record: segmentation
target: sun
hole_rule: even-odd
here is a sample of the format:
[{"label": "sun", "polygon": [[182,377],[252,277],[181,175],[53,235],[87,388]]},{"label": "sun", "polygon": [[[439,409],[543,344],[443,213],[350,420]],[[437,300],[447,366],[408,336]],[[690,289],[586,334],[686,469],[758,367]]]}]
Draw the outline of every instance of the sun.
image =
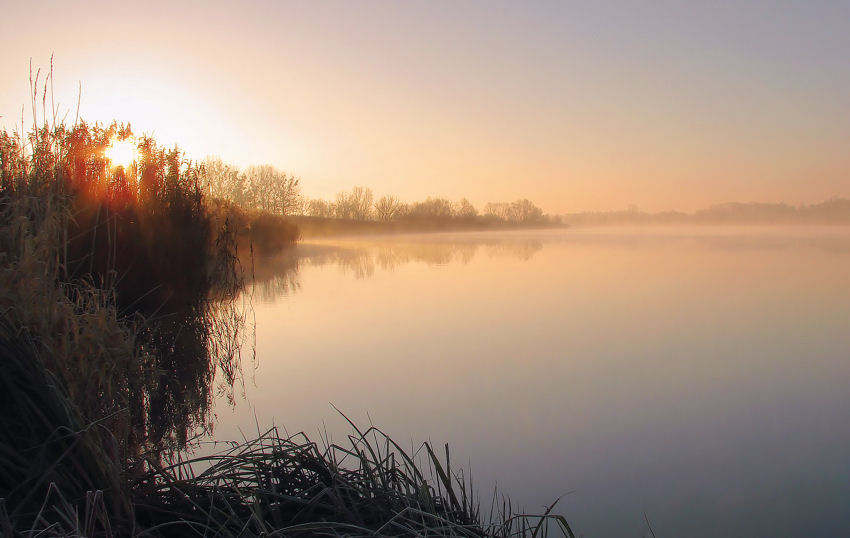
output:
[{"label": "sun", "polygon": [[106,150],[105,154],[106,158],[110,160],[112,165],[116,167],[121,167],[128,168],[133,162],[137,160],[138,154],[137,148],[134,139],[130,138],[122,140],[118,140],[117,138],[113,138]]}]

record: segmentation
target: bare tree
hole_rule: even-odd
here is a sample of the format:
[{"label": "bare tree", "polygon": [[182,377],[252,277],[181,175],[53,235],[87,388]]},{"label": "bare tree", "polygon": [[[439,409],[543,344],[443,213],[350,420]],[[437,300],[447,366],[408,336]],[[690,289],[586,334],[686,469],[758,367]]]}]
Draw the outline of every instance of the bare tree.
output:
[{"label": "bare tree", "polygon": [[511,221],[522,223],[531,223],[540,221],[543,217],[543,211],[529,200],[527,199],[521,199],[511,203]]},{"label": "bare tree", "polygon": [[510,217],[510,204],[504,203],[496,203],[490,202],[485,205],[485,215],[497,218],[498,219],[507,221]]},{"label": "bare tree", "polygon": [[361,220],[366,220],[370,219],[372,215],[373,195],[371,189],[364,187],[354,187],[351,192],[351,199],[354,209],[354,218]]},{"label": "bare tree", "polygon": [[206,194],[212,197],[227,199],[235,202],[243,198],[243,193],[244,187],[241,180],[238,168],[228,163],[226,163],[217,157],[207,157],[201,164],[200,182],[202,188]]},{"label": "bare tree", "polygon": [[335,209],[335,216],[339,218],[366,220],[370,219],[372,215],[372,205],[373,195],[371,189],[359,186],[354,188],[349,192],[341,192],[337,194]]},{"label": "bare tree", "polygon": [[332,205],[334,211],[334,215],[336,218],[347,219],[353,218],[353,205],[351,202],[349,194],[344,191],[342,191],[336,194],[336,201]]},{"label": "bare tree", "polygon": [[410,209],[410,216],[417,218],[444,220],[451,219],[454,215],[452,204],[450,201],[444,198],[433,198],[429,197],[423,202],[414,203]]},{"label": "bare tree", "polygon": [[455,209],[455,213],[459,218],[468,219],[472,219],[478,216],[478,211],[470,201],[466,198],[462,198],[457,204]]},{"label": "bare tree", "polygon": [[329,218],[334,216],[334,204],[322,199],[313,199],[306,203],[305,211],[308,216]]},{"label": "bare tree", "polygon": [[247,205],[251,207],[282,215],[290,215],[295,213],[300,207],[302,203],[300,188],[300,179],[295,176],[280,171],[270,165],[248,167],[244,173],[248,196]]},{"label": "bare tree", "polygon": [[527,199],[521,199],[511,203],[488,203],[485,207],[485,214],[507,222],[520,223],[532,223],[541,221],[543,218],[543,214],[542,210]]},{"label": "bare tree", "polygon": [[374,206],[377,219],[383,221],[391,221],[398,217],[402,211],[403,205],[395,196],[384,196],[375,202]]}]

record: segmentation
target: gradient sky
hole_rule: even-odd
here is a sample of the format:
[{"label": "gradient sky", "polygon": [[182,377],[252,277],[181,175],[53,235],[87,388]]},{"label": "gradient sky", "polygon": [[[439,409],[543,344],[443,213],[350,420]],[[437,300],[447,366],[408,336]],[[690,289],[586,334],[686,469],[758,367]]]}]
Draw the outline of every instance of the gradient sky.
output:
[{"label": "gradient sky", "polygon": [[646,210],[693,209],[729,200],[808,203],[850,193],[850,1],[839,1],[597,2],[260,2],[4,2],[0,30],[4,42],[0,65],[0,125],[10,129],[20,123],[21,105],[29,103],[28,65],[45,68],[55,53],[55,98],[73,120],[81,82],[81,116],[91,121],[122,120],[168,144],[178,143],[196,158],[212,153],[239,165],[269,163],[301,176],[306,195],[326,197],[355,185],[371,186],[376,195],[395,194],[409,201],[436,195],[482,203],[528,197],[548,212],[625,208],[631,202]]}]

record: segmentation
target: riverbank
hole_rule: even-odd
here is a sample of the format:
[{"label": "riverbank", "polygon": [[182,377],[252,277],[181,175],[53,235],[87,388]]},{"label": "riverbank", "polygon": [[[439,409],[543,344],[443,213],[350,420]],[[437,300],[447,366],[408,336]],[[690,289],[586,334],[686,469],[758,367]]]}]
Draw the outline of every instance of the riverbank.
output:
[{"label": "riverbank", "polygon": [[468,219],[404,219],[392,221],[357,220],[326,217],[292,216],[290,220],[298,226],[301,237],[307,239],[359,235],[403,234],[420,233],[478,231],[498,231],[564,228],[568,226],[557,222],[546,221],[522,223],[479,217]]},{"label": "riverbank", "polygon": [[275,429],[209,457],[188,459],[192,447],[213,425],[211,399],[222,392],[234,399],[234,386],[240,382],[247,313],[236,300],[246,279],[243,255],[271,253],[294,243],[299,230],[285,218],[237,211],[231,205],[206,199],[197,183],[198,170],[184,162],[178,149],[161,150],[151,138],[138,141],[133,164],[118,166],[107,158],[109,145],[130,138],[129,128],[81,125],[40,129],[23,142],[15,134],[0,133],[0,347],[4,365],[0,388],[0,532],[5,536],[180,536],[193,533],[221,536],[297,535],[400,535],[503,536],[530,533],[553,526],[572,536],[563,518],[514,516],[507,500],[484,519],[475,496],[463,480],[429,444],[410,455],[375,428],[356,432],[348,446],[321,446],[302,436],[281,436]]}]

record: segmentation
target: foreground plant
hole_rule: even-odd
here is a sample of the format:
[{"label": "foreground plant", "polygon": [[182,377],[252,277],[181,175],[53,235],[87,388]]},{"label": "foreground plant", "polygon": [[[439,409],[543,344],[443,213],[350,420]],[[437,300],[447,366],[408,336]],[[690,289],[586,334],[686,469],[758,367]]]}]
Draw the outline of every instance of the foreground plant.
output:
[{"label": "foreground plant", "polygon": [[[213,379],[217,374],[231,390],[239,374],[239,340],[244,321],[232,302],[241,287],[237,251],[241,215],[224,204],[209,204],[198,185],[198,169],[182,161],[178,150],[160,150],[150,138],[130,143],[129,127],[80,124],[68,129],[63,126],[33,130],[27,141],[0,132],[0,394],[0,533],[4,536],[182,536],[191,534],[225,536],[315,535],[486,536],[541,535],[554,528],[572,537],[569,527],[561,517],[512,515],[509,503],[490,508],[495,520],[485,522],[462,476],[452,472],[447,451],[442,461],[428,443],[411,456],[377,429],[356,430],[348,446],[329,445],[322,449],[302,435],[282,438],[276,429],[215,456],[181,460],[188,436],[208,425]],[[297,229],[274,218],[252,216],[262,250],[274,250],[295,240]],[[109,151],[116,140],[130,144],[130,150]],[[109,162],[119,153],[128,160],[118,168]],[[273,236],[277,230],[287,230],[283,238]]]}]

